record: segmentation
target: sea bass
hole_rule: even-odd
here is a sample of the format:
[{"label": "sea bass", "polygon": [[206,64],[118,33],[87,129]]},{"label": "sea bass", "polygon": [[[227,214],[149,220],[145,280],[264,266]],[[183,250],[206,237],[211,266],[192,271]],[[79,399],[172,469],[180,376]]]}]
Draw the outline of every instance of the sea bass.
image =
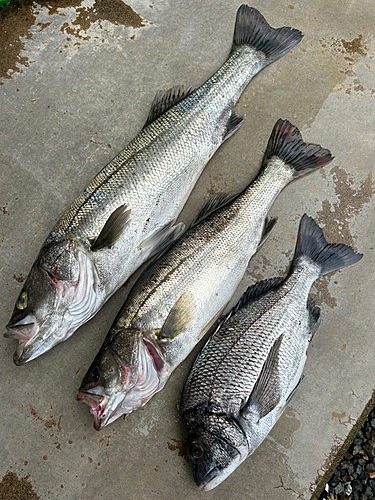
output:
[{"label": "sea bass", "polygon": [[188,431],[187,450],[196,484],[210,491],[227,477],[260,445],[279,418],[292,397],[300,381],[306,358],[306,350],[319,325],[320,311],[309,297],[310,288],[316,279],[326,274],[359,261],[363,257],[344,244],[328,244],[314,220],[305,214],[301,219],[295,253],[290,272],[287,277],[280,277],[260,282],[249,288],[231,312],[223,318],[219,326],[196,358],[183,390],[180,407],[182,419]]},{"label": "sea bass", "polygon": [[98,174],[62,217],[47,238],[30,272],[17,301],[5,337],[19,341],[14,357],[15,364],[21,365],[37,357],[68,338],[82,325],[89,320],[142,263],[158,253],[184,230],[183,224],[173,225],[207,162],[221,144],[241,126],[243,120],[234,112],[234,106],[248,83],[262,68],[281,57],[301,41],[302,35],[298,30],[288,28],[272,29],[256,9],[243,5],[238,9],[231,54],[225,63],[209,80],[196,90],[175,88],[157,94],[145,126],[139,135]]},{"label": "sea bass", "polygon": [[99,430],[122,415],[126,415],[142,406],[157,392],[161,390],[172,372],[187,356],[220,315],[230,300],[245,272],[250,258],[255,252],[263,237],[272,228],[274,221],[267,223],[267,214],[276,197],[288,182],[329,162],[332,158],[330,152],[316,145],[304,143],[297,128],[286,121],[278,120],[269,139],[260,174],[242,193],[225,201],[225,196],[217,195],[205,205],[190,229],[162,256],[143,273],[131,291],[109,332],[103,345],[84,378],[77,399],[88,404],[94,417],[94,427]]}]

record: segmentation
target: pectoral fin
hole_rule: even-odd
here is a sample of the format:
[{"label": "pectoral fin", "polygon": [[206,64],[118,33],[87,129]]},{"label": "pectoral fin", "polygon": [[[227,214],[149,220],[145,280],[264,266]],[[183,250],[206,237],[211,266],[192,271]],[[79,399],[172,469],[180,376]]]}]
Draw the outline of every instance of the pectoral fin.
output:
[{"label": "pectoral fin", "polygon": [[159,339],[163,339],[172,340],[182,333],[187,330],[187,329],[193,321],[196,313],[196,306],[194,296],[191,292],[188,291],[182,294],[172,308],[159,334]]},{"label": "pectoral fin", "polygon": [[249,400],[246,405],[249,410],[255,407],[260,419],[264,417],[274,409],[279,404],[281,396],[281,390],[278,373],[278,357],[283,335],[281,335],[275,342],[269,353],[261,372],[252,392]]},{"label": "pectoral fin", "polygon": [[99,235],[93,244],[91,248],[92,251],[96,251],[106,247],[111,247],[119,240],[128,224],[130,216],[131,210],[127,209],[127,205],[121,205],[114,211],[108,219],[104,226]]}]

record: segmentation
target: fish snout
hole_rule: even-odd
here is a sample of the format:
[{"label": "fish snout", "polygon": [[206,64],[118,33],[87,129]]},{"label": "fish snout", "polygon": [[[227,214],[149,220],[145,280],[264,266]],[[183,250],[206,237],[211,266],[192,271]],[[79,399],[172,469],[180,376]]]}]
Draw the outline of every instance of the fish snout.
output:
[{"label": "fish snout", "polygon": [[7,331],[4,335],[5,338],[17,340],[19,342],[13,357],[14,363],[18,366],[22,365],[29,361],[34,351],[33,346],[28,344],[35,337],[39,329],[36,318],[32,315],[28,315],[23,319],[18,322],[6,325]]},{"label": "fish snout", "polygon": [[100,387],[94,387],[93,389],[85,390],[79,390],[76,400],[83,403],[87,404],[90,408],[90,412],[94,417],[94,428],[99,431],[106,425],[107,419],[104,413],[106,409],[108,401],[108,398],[105,397],[103,389]]}]

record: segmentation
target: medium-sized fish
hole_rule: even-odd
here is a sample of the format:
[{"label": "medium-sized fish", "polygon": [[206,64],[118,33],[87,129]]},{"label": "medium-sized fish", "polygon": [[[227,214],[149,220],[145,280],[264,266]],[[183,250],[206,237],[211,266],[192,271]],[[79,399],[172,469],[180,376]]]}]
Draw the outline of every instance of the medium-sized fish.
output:
[{"label": "medium-sized fish", "polygon": [[180,407],[181,415],[188,432],[187,449],[197,486],[209,490],[213,489],[232,473],[262,442],[279,418],[292,397],[301,379],[308,346],[319,325],[320,311],[309,297],[310,289],[315,280],[324,275],[359,261],[363,256],[354,252],[351,247],[341,244],[328,244],[314,220],[305,214],[301,219],[295,253],[288,277],[280,277],[260,282],[249,288],[229,314],[224,317],[220,325],[197,356],[183,389]]},{"label": "medium-sized fish", "polygon": [[284,55],[302,40],[302,34],[297,30],[288,28],[272,29],[256,9],[242,5],[237,13],[232,50],[225,64],[199,88],[183,90],[176,88],[157,94],[145,126],[138,136],[100,172],[60,219],[46,240],[25,282],[15,306],[5,337],[19,340],[14,356],[14,364],[21,365],[39,356],[66,339],[98,312],[101,307],[141,264],[170,244],[184,229],[183,224],[173,225],[205,166],[220,145],[240,127],[243,121],[235,112],[234,106],[250,80],[263,68]]},{"label": "medium-sized fish", "polygon": [[101,349],[89,369],[81,385],[78,399],[88,404],[94,417],[94,426],[98,430],[122,415],[127,414],[142,406],[157,392],[161,390],[172,372],[186,357],[221,314],[234,293],[247,268],[249,260],[256,251],[263,235],[271,229],[274,221],[267,224],[267,214],[281,190],[291,181],[330,162],[332,158],[330,152],[317,145],[304,143],[298,129],[286,121],[279,120],[273,129],[264,158],[260,174],[242,193],[225,201],[222,195],[216,196],[204,206],[200,215],[189,230],[159,259],[145,271],[134,286],[108,334]]}]

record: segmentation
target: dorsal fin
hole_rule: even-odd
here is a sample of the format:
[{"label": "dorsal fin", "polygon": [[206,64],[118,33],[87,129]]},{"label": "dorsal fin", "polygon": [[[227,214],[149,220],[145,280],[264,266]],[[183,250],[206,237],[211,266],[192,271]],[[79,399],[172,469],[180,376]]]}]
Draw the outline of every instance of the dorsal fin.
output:
[{"label": "dorsal fin", "polygon": [[249,287],[248,288],[241,297],[238,302],[227,314],[223,316],[216,330],[216,331],[220,329],[224,323],[226,323],[236,312],[247,304],[251,301],[256,299],[271,291],[276,290],[284,281],[286,277],[276,277],[270,279],[261,281]]},{"label": "dorsal fin", "polygon": [[175,86],[165,91],[161,90],[157,92],[151,105],[151,108],[147,119],[145,124],[143,128],[148,126],[168,110],[170,109],[196,90],[196,88],[191,86],[186,88],[182,85],[178,85],[180,86]]},{"label": "dorsal fin", "polygon": [[195,226],[210,215],[215,211],[234,201],[235,198],[237,198],[238,194],[232,195],[225,193],[216,193],[209,198],[203,205],[189,227],[191,228]]}]

